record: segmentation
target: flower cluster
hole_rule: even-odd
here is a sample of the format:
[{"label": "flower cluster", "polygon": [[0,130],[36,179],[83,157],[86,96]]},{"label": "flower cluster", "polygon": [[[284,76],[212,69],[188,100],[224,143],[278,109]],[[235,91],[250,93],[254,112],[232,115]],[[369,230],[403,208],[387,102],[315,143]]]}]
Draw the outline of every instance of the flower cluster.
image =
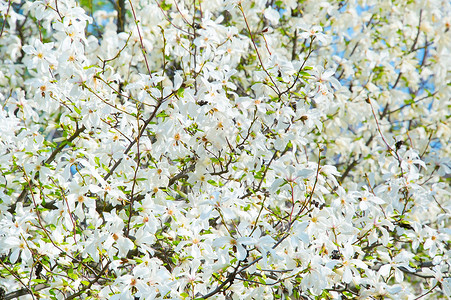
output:
[{"label": "flower cluster", "polygon": [[310,299],[451,298],[451,149],[450,145],[451,71],[451,4],[446,1],[295,1],[225,0],[191,1],[160,0],[93,2],[68,0],[0,1],[0,293],[0,299],[17,297],[63,299]]}]

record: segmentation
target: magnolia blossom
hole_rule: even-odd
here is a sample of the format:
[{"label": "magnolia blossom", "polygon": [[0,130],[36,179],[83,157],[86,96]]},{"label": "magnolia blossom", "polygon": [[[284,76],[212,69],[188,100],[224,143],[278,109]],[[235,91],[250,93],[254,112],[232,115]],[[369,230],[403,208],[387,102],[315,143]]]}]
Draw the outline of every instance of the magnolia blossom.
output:
[{"label": "magnolia blossom", "polygon": [[304,28],[305,32],[303,32],[298,36],[301,38],[307,39],[308,38],[313,38],[318,39],[321,43],[326,44],[327,44],[327,39],[326,35],[322,33],[323,30],[321,26],[315,25],[305,29]]},{"label": "magnolia blossom", "polygon": [[111,299],[259,299],[360,298],[439,299],[451,296],[450,265],[450,139],[449,113],[451,57],[449,51],[451,5],[446,1],[294,1],[233,0],[185,1],[111,1],[0,1],[0,105],[0,298]]}]

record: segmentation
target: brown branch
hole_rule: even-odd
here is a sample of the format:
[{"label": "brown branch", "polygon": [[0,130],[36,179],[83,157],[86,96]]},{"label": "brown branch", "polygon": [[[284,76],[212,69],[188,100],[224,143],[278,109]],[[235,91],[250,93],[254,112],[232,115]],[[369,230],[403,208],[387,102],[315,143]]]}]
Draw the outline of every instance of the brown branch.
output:
[{"label": "brown branch", "polygon": [[297,44],[297,29],[295,29],[293,40],[293,46],[291,55],[291,59],[292,61],[295,60],[296,56]]},{"label": "brown branch", "polygon": [[421,25],[423,9],[420,9],[419,16],[418,28],[416,37],[415,37],[414,41],[410,50],[410,52],[413,52],[418,41],[419,36],[421,31]]},{"label": "brown branch", "polygon": [[239,261],[233,272],[229,274],[229,275],[225,281],[223,282],[211,292],[199,298],[206,299],[218,293],[228,284],[230,285],[223,290],[226,290],[232,285],[235,278],[236,274],[241,272],[241,269],[239,272],[238,269],[240,267],[241,261]]},{"label": "brown branch", "polygon": [[76,298],[84,293],[85,291],[90,289],[92,285],[96,283],[101,277],[101,275],[105,273],[107,269],[111,262],[110,260],[104,267],[98,275],[91,281],[90,281],[88,285],[78,292],[66,298],[66,300],[71,300]]},{"label": "brown branch", "polygon": [[[7,300],[18,298],[22,296],[30,294],[33,295],[32,291],[26,288],[23,288],[16,291],[12,292],[9,293],[4,296],[4,299]],[[50,287],[48,284],[40,283],[33,287],[34,291],[38,291]]]},{"label": "brown branch", "polygon": [[304,67],[312,52],[313,52],[312,45],[315,38],[316,37],[312,37],[310,42],[309,51],[298,71],[295,79],[291,86],[290,86],[284,91],[279,94],[279,98],[280,97],[284,94],[289,92],[296,84]]},{"label": "brown branch", "polygon": [[[343,173],[339,180],[340,183],[344,183],[343,182],[348,175],[349,177],[349,174],[357,165],[359,161],[362,157],[362,154],[360,154],[358,158],[353,160],[347,167]],[[374,137],[372,134],[365,144],[367,147],[371,143]]]},{"label": "brown branch", "polygon": [[132,3],[131,0],[129,0],[129,1],[132,11],[133,16],[136,26],[140,41],[141,45],[141,48],[145,62],[150,78],[152,78],[151,70],[150,69],[147,58],[147,52],[145,49],[143,42],[143,40],[139,26],[139,22],[137,19],[135,11]]},{"label": "brown branch", "polygon": [[[64,148],[67,145],[73,142],[86,128],[84,125],[82,127],[77,129],[73,135],[68,139],[60,143],[60,145],[54,150],[50,156],[46,161],[42,163],[42,165],[49,164],[54,161],[54,160],[59,152],[60,153]],[[28,193],[28,188],[24,188],[24,189],[18,198],[17,197],[16,204],[17,202],[21,202],[24,200]],[[38,177],[37,173],[34,177],[35,181]],[[15,209],[15,203],[14,205],[13,212]],[[31,184],[30,189],[33,188]]]},{"label": "brown branch", "polygon": [[[156,106],[150,117],[146,120],[139,133],[138,132],[138,136],[142,136],[148,125],[151,121],[156,115],[158,110],[163,102],[163,100],[160,100]],[[104,180],[106,180],[112,175],[115,170],[120,164],[124,158],[120,158],[113,166],[108,173],[104,178]],[[137,139],[133,139],[132,142],[130,142],[129,146],[125,149],[124,154],[127,154],[131,149],[134,145],[136,143]],[[169,97],[173,94],[171,94],[167,96]]]},{"label": "brown branch", "polygon": [[117,0],[116,5],[115,4],[116,8],[118,17],[117,20],[117,33],[119,33],[124,32],[125,26],[125,15],[126,11],[125,6],[125,0]]},{"label": "brown branch", "polygon": [[271,75],[267,70],[264,65],[257,46],[255,42],[255,40],[249,25],[241,3],[239,3],[238,6],[242,14],[247,28],[249,33],[249,35],[255,50],[259,61],[262,68],[266,74],[267,74],[274,86],[275,87],[270,86],[273,91],[277,93],[280,97],[281,93],[278,87],[273,79]]},{"label": "brown branch", "polygon": [[6,11],[3,22],[2,27],[0,33],[0,39],[3,34],[5,26],[7,22],[7,18],[9,14],[9,11],[11,6],[12,0],[9,0],[8,3],[7,11]]},{"label": "brown branch", "polygon": [[411,103],[405,104],[398,108],[388,112],[388,114],[391,114],[401,110],[407,107],[422,101],[428,98],[435,96],[437,93],[437,91],[429,95],[423,97],[419,99],[413,101],[413,103]]}]

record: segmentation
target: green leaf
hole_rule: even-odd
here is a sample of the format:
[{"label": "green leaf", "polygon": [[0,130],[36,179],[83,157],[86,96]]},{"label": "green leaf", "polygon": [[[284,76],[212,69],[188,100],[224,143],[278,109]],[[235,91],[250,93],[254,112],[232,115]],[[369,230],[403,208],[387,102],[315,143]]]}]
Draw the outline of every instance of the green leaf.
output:
[{"label": "green leaf", "polygon": [[216,187],[219,187],[224,185],[223,183],[214,181],[214,180],[211,179],[207,181],[207,182]]},{"label": "green leaf", "polygon": [[73,269],[72,268],[67,272],[67,276],[74,280],[77,280],[79,276],[77,274],[73,273]]},{"label": "green leaf", "polygon": [[305,98],[306,94],[303,92],[297,93],[299,92],[293,92],[294,95],[300,97],[301,98]]},{"label": "green leaf", "polygon": [[89,286],[90,283],[87,281],[84,280],[80,282],[82,283],[82,284],[86,286]]},{"label": "green leaf", "polygon": [[48,281],[44,279],[32,279],[32,282],[40,284],[38,283],[45,283]]},{"label": "green leaf", "polygon": [[412,99],[407,99],[409,100],[404,100],[404,103],[407,105],[411,105],[415,103],[416,102]]}]

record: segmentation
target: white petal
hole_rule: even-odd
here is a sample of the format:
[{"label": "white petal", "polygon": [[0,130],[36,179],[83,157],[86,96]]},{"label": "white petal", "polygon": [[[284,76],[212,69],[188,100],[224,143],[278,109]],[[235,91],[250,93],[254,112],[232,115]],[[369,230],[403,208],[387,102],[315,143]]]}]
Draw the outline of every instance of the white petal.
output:
[{"label": "white petal", "polygon": [[352,270],[351,272],[350,268],[345,268],[343,276],[343,281],[346,283],[350,283],[352,280]]},{"label": "white petal", "polygon": [[237,250],[237,259],[241,261],[245,259],[247,256],[247,251],[241,244],[237,244],[236,246]]},{"label": "white petal", "polygon": [[183,80],[179,73],[176,73],[174,77],[174,90],[178,90],[182,84]]},{"label": "white petal", "polygon": [[386,264],[382,266],[379,270],[379,274],[385,277],[386,276],[388,276],[391,269],[391,265],[390,264]]},{"label": "white petal", "polygon": [[271,23],[276,24],[279,22],[280,15],[279,15],[278,11],[277,11],[270,7],[269,7],[265,9],[264,14],[265,18],[267,18]]}]

